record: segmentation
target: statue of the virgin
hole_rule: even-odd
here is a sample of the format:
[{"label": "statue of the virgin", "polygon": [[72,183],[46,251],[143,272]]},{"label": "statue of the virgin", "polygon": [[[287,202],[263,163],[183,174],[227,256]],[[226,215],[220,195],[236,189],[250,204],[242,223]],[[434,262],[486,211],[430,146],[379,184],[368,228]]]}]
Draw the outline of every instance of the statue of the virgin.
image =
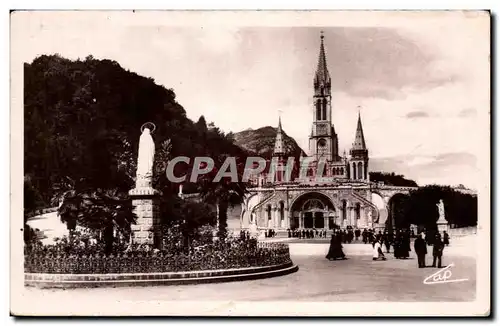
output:
[{"label": "statue of the virgin", "polygon": [[150,126],[146,126],[143,130],[139,141],[138,162],[137,166],[136,179],[136,188],[147,188],[152,187],[153,167],[155,148],[154,142],[151,136]]}]

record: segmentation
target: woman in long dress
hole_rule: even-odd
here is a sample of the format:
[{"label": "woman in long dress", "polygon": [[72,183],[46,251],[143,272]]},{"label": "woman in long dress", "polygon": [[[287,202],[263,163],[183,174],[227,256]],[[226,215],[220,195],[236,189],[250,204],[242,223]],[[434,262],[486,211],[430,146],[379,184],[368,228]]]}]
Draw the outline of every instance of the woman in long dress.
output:
[{"label": "woman in long dress", "polygon": [[330,260],[342,259],[346,259],[342,249],[342,239],[340,234],[332,234],[332,237],[330,243],[330,247],[327,255],[326,258]]}]

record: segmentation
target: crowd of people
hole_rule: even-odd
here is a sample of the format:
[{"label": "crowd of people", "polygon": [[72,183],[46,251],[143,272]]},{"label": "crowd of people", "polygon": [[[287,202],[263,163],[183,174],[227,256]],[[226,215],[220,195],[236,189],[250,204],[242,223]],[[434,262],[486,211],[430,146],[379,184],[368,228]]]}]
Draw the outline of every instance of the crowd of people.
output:
[{"label": "crowd of people", "polygon": [[[392,251],[395,259],[409,259],[411,250],[411,239],[416,238],[413,245],[418,261],[418,268],[425,268],[425,257],[428,253],[427,246],[432,246],[433,263],[430,267],[442,268],[442,259],[444,247],[450,245],[450,237],[445,230],[442,236],[439,232],[430,230],[415,234],[414,229],[398,229],[394,232],[370,229],[361,229],[348,228],[346,229],[337,229],[329,231],[325,230],[309,229],[287,229],[288,237],[301,239],[328,238],[328,233],[332,232],[330,242],[330,246],[326,258],[330,260],[348,259],[343,251],[343,244],[350,244],[354,242],[361,242],[365,244],[371,244],[373,248],[373,260],[387,260],[385,254],[390,253],[392,246]],[[265,238],[271,238],[276,236],[276,231],[272,229],[268,229],[265,233]],[[244,239],[250,237],[249,231],[241,231],[240,237]]]},{"label": "crowd of people", "polygon": [[288,233],[288,237],[291,238],[307,239],[316,238],[326,238],[327,236],[327,231],[325,230],[310,229],[306,230],[293,229],[289,229],[287,231]]},{"label": "crowd of people", "polygon": [[[433,262],[431,267],[442,268],[442,259],[444,247],[449,245],[450,241],[448,233],[445,230],[442,237],[439,232],[427,232],[424,230],[416,236],[413,230],[396,230],[395,233],[384,230],[377,233],[365,229],[361,234],[363,244],[371,243],[373,248],[373,260],[387,260],[383,251],[383,247],[388,254],[393,246],[394,259],[407,259],[410,257],[411,245],[411,238],[415,238],[414,247],[418,262],[418,268],[425,268],[425,257],[427,253],[427,246],[432,245]],[[337,230],[332,233],[330,243],[330,247],[326,258],[330,260],[347,259],[343,251],[342,243],[351,243],[353,236],[357,240],[359,236],[355,230]]]}]

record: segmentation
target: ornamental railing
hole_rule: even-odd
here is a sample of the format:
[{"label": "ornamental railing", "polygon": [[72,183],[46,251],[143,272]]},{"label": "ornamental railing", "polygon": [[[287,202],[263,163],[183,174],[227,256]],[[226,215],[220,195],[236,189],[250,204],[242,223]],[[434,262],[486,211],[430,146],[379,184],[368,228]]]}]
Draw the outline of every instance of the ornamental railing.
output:
[{"label": "ornamental railing", "polygon": [[276,243],[259,243],[252,245],[247,244],[223,248],[216,248],[212,246],[206,246],[197,248],[190,253],[144,252],[123,253],[114,255],[95,254],[91,255],[71,255],[56,253],[29,253],[25,255],[25,264],[24,269],[26,273],[82,274],[136,273],[150,273],[173,272],[226,269],[256,267],[284,264],[290,262],[289,245]]}]

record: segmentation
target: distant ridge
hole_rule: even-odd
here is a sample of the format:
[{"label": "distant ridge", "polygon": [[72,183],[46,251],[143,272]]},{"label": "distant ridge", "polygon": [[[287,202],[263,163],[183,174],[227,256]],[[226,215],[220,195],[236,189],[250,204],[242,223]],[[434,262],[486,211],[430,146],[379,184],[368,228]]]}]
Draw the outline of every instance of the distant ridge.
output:
[{"label": "distant ridge", "polygon": [[[269,158],[272,157],[277,128],[269,126],[266,126],[255,130],[250,128],[234,134],[234,140],[237,145],[254,155],[258,155],[265,158]],[[283,137],[286,156],[290,156],[299,157],[300,155],[305,153],[293,138],[289,136],[283,130]]]}]

